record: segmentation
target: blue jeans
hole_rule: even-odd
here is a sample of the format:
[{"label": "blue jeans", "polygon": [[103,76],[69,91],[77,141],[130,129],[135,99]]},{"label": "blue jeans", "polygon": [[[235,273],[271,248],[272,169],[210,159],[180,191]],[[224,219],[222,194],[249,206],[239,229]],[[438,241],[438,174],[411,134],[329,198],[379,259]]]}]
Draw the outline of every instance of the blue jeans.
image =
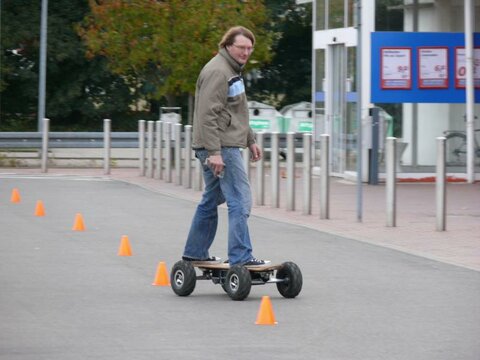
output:
[{"label": "blue jeans", "polygon": [[218,221],[218,206],[226,201],[228,209],[228,257],[231,265],[248,262],[252,257],[252,249],[247,222],[250,214],[252,202],[249,182],[244,168],[242,156],[239,148],[221,148],[222,159],[225,165],[223,178],[215,177],[210,168],[204,164],[208,155],[206,150],[196,150],[195,154],[203,166],[203,174],[205,182],[205,188],[202,199],[197,208],[193,219],[185,247],[184,256],[196,259],[205,259],[209,257],[209,249],[215,237]]}]

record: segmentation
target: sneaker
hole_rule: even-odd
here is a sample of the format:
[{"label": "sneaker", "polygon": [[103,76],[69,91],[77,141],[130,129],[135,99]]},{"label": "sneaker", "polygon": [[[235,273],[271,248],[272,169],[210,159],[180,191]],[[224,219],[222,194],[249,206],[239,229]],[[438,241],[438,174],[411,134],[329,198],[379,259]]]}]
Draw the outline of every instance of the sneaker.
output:
[{"label": "sneaker", "polygon": [[221,260],[221,258],[214,256],[210,256],[209,258],[203,259],[198,259],[185,256],[182,256],[182,260],[192,262],[217,262]]},{"label": "sneaker", "polygon": [[269,264],[272,261],[268,260],[261,260],[254,258],[253,258],[244,264],[244,265],[247,266],[260,266]]}]

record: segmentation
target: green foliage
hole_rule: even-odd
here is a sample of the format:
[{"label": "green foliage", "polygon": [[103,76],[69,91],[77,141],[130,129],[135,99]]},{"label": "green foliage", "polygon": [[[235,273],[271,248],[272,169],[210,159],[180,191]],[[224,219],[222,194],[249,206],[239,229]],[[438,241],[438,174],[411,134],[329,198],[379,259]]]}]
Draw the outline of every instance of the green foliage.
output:
[{"label": "green foliage", "polygon": [[201,68],[218,50],[218,43],[223,34],[229,27],[240,24],[249,28],[256,34],[258,41],[254,57],[257,64],[269,59],[271,36],[261,27],[267,20],[265,9],[262,1],[254,0],[242,2],[235,0],[171,0],[167,1],[135,0],[116,0],[94,1],[90,0],[91,13],[77,30],[88,46],[88,57],[101,56],[107,59],[109,68],[116,74],[122,75],[136,92],[141,92],[148,98],[159,99],[163,96],[179,95],[194,92],[196,79]]},{"label": "green foliage", "polygon": [[250,99],[268,103],[279,108],[286,105],[302,101],[311,101],[311,52],[312,46],[311,5],[298,6],[294,0],[280,1],[271,0],[266,2],[270,13],[271,22],[268,29],[276,35],[272,48],[273,57],[270,63],[262,64],[258,72],[253,74],[249,94]]},{"label": "green foliage", "polygon": [[[87,60],[84,55],[85,48],[75,30],[75,24],[82,20],[89,10],[88,5],[82,0],[58,0],[49,2],[48,14],[46,116],[50,118],[53,130],[71,130],[81,128],[87,129],[99,122],[103,117],[110,117],[118,113],[127,111],[132,98],[128,87],[122,78],[106,71],[105,61],[99,58]],[[3,0],[2,4],[1,53],[1,110],[0,130],[6,131],[37,130],[38,75],[40,26],[40,9],[41,1],[21,0]]]},{"label": "green foliage", "polygon": [[[260,100],[274,99],[276,105],[310,99],[310,53],[311,39],[309,6],[296,6],[295,1],[257,0],[123,0],[56,0],[49,2],[48,16],[46,116],[50,118],[52,131],[96,131],[102,129],[102,119],[111,117],[114,130],[136,130],[138,119],[157,120],[159,106],[180,106],[184,112],[182,116],[185,120],[189,93],[193,94],[198,73],[203,66],[218,50],[218,43],[226,30],[231,26],[242,25],[251,29],[258,40],[245,73],[252,75],[261,68],[262,77],[248,89],[249,98]],[[0,131],[37,131],[38,76],[41,0],[1,0],[0,79]]]}]

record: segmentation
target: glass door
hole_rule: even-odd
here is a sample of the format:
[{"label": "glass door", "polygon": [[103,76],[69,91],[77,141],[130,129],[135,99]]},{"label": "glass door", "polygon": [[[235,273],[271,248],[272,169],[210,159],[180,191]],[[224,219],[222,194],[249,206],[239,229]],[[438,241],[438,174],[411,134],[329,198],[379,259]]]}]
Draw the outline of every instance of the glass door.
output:
[{"label": "glass door", "polygon": [[327,108],[328,112],[327,116],[330,124],[331,144],[331,171],[332,175],[343,176],[346,169],[347,150],[346,107],[346,68],[347,53],[345,44],[328,45],[327,57],[328,55],[328,69],[326,73],[328,88]]}]

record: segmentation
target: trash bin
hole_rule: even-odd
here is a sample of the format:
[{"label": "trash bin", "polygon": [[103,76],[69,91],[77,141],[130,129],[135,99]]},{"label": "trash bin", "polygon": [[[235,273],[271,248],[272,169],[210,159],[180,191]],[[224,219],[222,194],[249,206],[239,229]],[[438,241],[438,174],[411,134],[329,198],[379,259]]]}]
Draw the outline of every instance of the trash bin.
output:
[{"label": "trash bin", "polygon": [[[182,123],[181,122],[181,116],[180,112],[181,108],[179,107],[172,108],[168,107],[162,107],[160,111],[160,119],[163,123],[167,123],[168,122],[172,124],[171,127],[171,133],[170,138],[171,140],[175,140],[174,128],[174,124]],[[165,126],[163,128],[163,135],[162,135],[164,139],[166,138],[167,130]],[[177,111],[179,112],[174,112]]]},{"label": "trash bin", "polygon": [[248,101],[249,111],[249,116],[250,126],[254,132],[284,132],[283,117],[273,106],[254,101]]},{"label": "trash bin", "polygon": [[313,133],[314,128],[314,121],[312,116],[311,103],[309,102],[301,102],[285,106],[281,111],[280,111],[284,118],[284,124],[285,132]]}]

